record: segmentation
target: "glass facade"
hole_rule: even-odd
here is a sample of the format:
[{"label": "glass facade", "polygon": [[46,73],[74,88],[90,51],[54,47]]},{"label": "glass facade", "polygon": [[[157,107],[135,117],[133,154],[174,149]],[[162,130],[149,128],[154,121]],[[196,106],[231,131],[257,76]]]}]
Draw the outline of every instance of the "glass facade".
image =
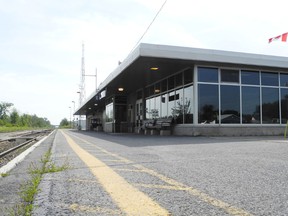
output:
[{"label": "glass facade", "polygon": [[[267,72],[247,70],[223,69],[220,68],[198,67],[197,73],[198,79],[198,124],[205,124],[211,123],[228,124],[285,124],[288,119],[288,74],[276,72]],[[218,82],[218,77],[220,77],[220,82]]]},{"label": "glass facade", "polygon": [[[175,123],[179,124],[188,123],[193,123],[193,69],[190,68],[183,71],[165,79],[159,82],[147,87],[145,91],[146,93],[146,101],[145,99],[146,107],[146,119],[171,118],[173,118]],[[154,94],[150,94],[151,89],[155,89]]]},{"label": "glass facade", "polygon": [[[198,80],[195,84],[193,79],[194,75],[193,69],[188,69],[153,84],[145,89],[146,119],[169,118],[173,118],[176,124],[268,124],[286,124],[288,117],[288,74],[270,71],[265,71],[233,69],[210,67],[203,67],[197,67],[195,76]],[[195,99],[194,97],[194,90],[198,91]],[[196,122],[194,121],[193,115],[197,115]]]}]

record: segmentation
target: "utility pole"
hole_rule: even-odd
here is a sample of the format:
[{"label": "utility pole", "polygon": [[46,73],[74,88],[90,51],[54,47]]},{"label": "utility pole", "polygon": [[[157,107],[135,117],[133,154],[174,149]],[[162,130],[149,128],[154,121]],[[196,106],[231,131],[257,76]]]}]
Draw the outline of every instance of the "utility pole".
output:
[{"label": "utility pole", "polygon": [[85,67],[84,50],[84,44],[82,41],[82,51],[81,68],[80,84],[79,87],[80,91],[79,98],[79,107],[81,106],[84,101],[86,96],[85,83]]}]

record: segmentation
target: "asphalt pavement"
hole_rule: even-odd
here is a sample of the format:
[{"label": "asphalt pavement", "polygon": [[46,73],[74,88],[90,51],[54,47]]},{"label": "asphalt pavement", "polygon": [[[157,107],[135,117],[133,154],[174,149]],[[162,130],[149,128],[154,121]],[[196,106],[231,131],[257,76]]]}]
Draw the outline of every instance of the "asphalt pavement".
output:
[{"label": "asphalt pavement", "polygon": [[288,215],[288,142],[282,137],[196,137],[148,136],[132,134],[114,134],[60,130],[56,134],[52,149],[52,158],[57,166],[69,162],[69,169],[59,172],[46,174],[40,184],[40,191],[36,197],[33,215],[222,215]]}]

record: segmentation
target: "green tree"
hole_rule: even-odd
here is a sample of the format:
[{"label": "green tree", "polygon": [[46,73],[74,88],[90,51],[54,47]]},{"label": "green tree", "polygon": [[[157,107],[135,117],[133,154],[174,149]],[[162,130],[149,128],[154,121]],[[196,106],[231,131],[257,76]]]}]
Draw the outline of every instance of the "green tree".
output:
[{"label": "green tree", "polygon": [[69,120],[68,122],[67,118],[63,118],[65,119],[62,119],[60,123],[60,127],[68,127],[69,125]]},{"label": "green tree", "polygon": [[13,106],[13,103],[4,102],[0,102],[0,119],[2,119],[2,120],[6,118],[7,118],[8,115],[6,114],[9,113],[9,109]]},{"label": "green tree", "polygon": [[16,126],[17,124],[19,127],[20,121],[20,116],[17,110],[14,108],[10,115],[10,120],[11,124]]}]

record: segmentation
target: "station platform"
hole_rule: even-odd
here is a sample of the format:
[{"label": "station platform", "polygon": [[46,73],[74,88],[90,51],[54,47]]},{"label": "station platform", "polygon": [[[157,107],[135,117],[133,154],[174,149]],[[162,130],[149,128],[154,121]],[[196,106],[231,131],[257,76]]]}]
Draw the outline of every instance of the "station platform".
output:
[{"label": "station platform", "polygon": [[71,130],[57,130],[50,135],[5,177],[0,178],[0,211],[4,215],[12,215],[6,212],[19,203],[20,199],[17,195],[25,181],[29,181],[29,173],[31,166],[41,165],[41,158],[51,149],[51,167],[65,167],[65,169],[46,172],[42,177],[37,193],[34,198],[32,215],[134,215],[222,215],[286,215],[288,207],[287,198],[288,185],[287,181],[288,165],[287,158],[288,142],[281,137],[200,137],[150,136],[131,134],[112,134]]}]

